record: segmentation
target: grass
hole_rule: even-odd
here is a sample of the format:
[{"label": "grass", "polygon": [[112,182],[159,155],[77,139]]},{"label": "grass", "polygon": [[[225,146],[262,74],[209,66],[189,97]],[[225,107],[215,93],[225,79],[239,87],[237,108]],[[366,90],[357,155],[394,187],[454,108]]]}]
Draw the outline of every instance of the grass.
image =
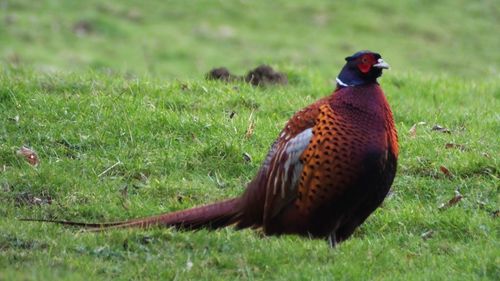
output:
[{"label": "grass", "polygon": [[[325,242],[292,237],[264,238],[252,231],[180,232],[171,230],[115,231],[103,234],[86,234],[52,225],[18,222],[16,217],[50,217],[91,221],[122,219],[176,210],[240,194],[244,186],[256,172],[268,147],[289,114],[330,91],[328,86],[314,83],[315,75],[305,72],[301,82],[287,87],[256,89],[244,84],[234,85],[199,81],[183,82],[140,81],[94,74],[62,76],[41,76],[32,73],[7,70],[0,81],[2,90],[2,120],[19,115],[19,123],[13,120],[2,122],[0,152],[3,165],[0,215],[5,218],[0,223],[0,261],[4,280],[29,278],[38,279],[87,279],[89,275],[104,279],[116,278],[125,279],[234,279],[307,279],[374,280],[389,279],[412,280],[494,280],[498,275],[498,223],[492,214],[498,207],[498,97],[500,89],[498,82],[472,83],[458,80],[386,75],[383,85],[394,108],[399,131],[402,154],[393,194],[354,236],[335,251],[329,250]],[[14,154],[23,143],[36,149],[41,159],[41,165],[35,169]],[[465,198],[447,210],[439,211],[438,206],[452,198],[457,188]],[[451,134],[430,131],[434,123],[450,128]],[[255,121],[255,132],[249,139],[244,136],[251,118]],[[412,125],[421,121],[428,123],[418,127],[415,139],[407,133]],[[29,196],[52,200],[52,204],[31,204]],[[445,149],[445,143],[463,144],[468,150]],[[454,174],[450,179],[438,170],[442,164]],[[420,235],[431,230],[434,235],[425,241]],[[118,161],[122,163],[103,175],[99,175]],[[252,156],[251,164],[244,161],[243,152]],[[420,94],[418,99],[409,98],[415,93]]]},{"label": "grass", "polygon": [[[172,0],[167,8],[158,8],[158,3],[121,2],[116,4],[58,2],[2,1],[0,18],[9,24],[0,25],[2,67],[0,81],[0,280],[222,280],[497,280],[500,273],[498,211],[499,207],[500,89],[497,70],[499,59],[496,49],[500,40],[490,34],[498,25],[498,9],[491,0],[476,3],[447,1],[420,3],[409,1],[402,3],[356,1],[350,4],[316,1],[308,3],[262,2],[191,2],[183,6]],[[360,48],[378,49],[393,66],[380,80],[392,107],[400,136],[401,156],[392,195],[349,240],[332,252],[326,242],[290,236],[265,238],[253,230],[235,231],[230,228],[216,231],[183,232],[166,229],[112,231],[101,234],[84,233],[54,225],[20,222],[16,218],[31,217],[95,221],[119,220],[182,209],[241,194],[246,183],[254,176],[269,147],[288,118],[300,108],[331,92],[330,80],[340,68],[343,57]],[[275,64],[290,77],[289,86],[254,88],[245,84],[226,84],[201,80],[203,73],[213,66],[226,65],[240,74],[262,61]],[[42,162],[34,168],[15,153],[24,144],[36,150]],[[438,208],[453,197],[457,189],[464,199],[447,209]],[[77,36],[72,27],[78,20],[90,24],[90,29]],[[450,129],[450,134],[430,130],[436,124]],[[252,121],[255,125],[253,135],[247,136],[247,129]],[[450,177],[439,171],[442,165],[452,173]],[[462,145],[464,149],[445,147],[450,143]],[[243,153],[250,154],[252,161],[244,161]],[[418,122],[415,135],[408,132]]]},{"label": "grass", "polygon": [[22,65],[32,65],[41,72],[78,71],[85,69],[119,72],[134,76],[150,75],[163,78],[198,78],[212,67],[224,65],[241,74],[258,63],[268,63],[316,70],[325,80],[336,75],[343,62],[343,58],[361,49],[378,50],[394,68],[400,71],[415,71],[433,73],[445,73],[472,78],[499,75],[500,55],[497,51],[500,11],[495,0],[471,1],[462,0],[426,1],[411,0],[396,3],[392,1],[330,1],[326,0],[304,1],[214,1],[210,0],[184,1],[115,1],[107,3],[98,0],[78,1],[58,1],[2,0],[0,7],[0,38],[0,58],[6,62]]}]

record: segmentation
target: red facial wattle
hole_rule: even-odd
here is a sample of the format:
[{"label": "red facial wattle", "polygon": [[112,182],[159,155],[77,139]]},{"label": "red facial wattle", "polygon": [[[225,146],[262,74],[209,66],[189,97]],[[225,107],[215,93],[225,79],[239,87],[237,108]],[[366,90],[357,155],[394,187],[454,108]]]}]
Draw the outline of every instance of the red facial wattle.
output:
[{"label": "red facial wattle", "polygon": [[371,70],[372,66],[376,63],[376,61],[375,57],[371,54],[367,54],[363,56],[362,56],[358,65],[358,68],[361,72],[366,74],[367,73]]},{"label": "red facial wattle", "polygon": [[368,73],[370,71],[371,65],[363,63],[358,65],[359,70],[363,73]]}]

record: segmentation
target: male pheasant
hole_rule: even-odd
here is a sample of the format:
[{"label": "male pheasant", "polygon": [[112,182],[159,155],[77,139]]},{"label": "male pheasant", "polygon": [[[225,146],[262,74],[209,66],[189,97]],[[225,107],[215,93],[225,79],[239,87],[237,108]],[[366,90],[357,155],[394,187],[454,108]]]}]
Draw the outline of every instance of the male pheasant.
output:
[{"label": "male pheasant", "polygon": [[353,232],[384,200],[395,177],[398,154],[397,134],[391,111],[383,92],[377,81],[383,70],[389,68],[378,53],[362,51],[346,58],[346,63],[336,80],[338,84],[332,95],[321,99],[295,114],[288,122],[271,148],[262,166],[243,194],[239,197],[195,208],[122,222],[89,224],[66,221],[49,221],[64,224],[81,226],[97,231],[113,228],[164,226],[184,229],[217,228],[233,225],[238,229],[247,228],[262,228],[265,235],[295,234],[312,237],[328,238],[332,246],[348,238]]}]

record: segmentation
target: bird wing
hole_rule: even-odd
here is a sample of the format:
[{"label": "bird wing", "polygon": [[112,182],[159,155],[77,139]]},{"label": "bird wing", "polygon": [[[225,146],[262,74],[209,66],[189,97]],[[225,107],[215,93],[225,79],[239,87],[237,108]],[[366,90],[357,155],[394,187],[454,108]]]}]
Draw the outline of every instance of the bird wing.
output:
[{"label": "bird wing", "polygon": [[[324,201],[327,190],[329,186],[335,185],[332,175],[333,169],[334,156],[332,152],[337,144],[333,137],[334,131],[334,112],[328,104],[319,104],[314,112],[315,116],[310,118],[314,122],[310,122],[310,126],[291,138],[284,133],[274,144],[266,160],[267,169],[266,194],[263,219],[264,225],[277,215],[293,201],[297,199],[298,207],[309,212],[314,205],[312,201]],[[338,193],[343,189],[339,186]]]},{"label": "bird wing", "polygon": [[304,168],[302,157],[305,150],[307,150],[313,137],[313,128],[316,123],[322,107],[329,103],[329,98],[324,98],[296,113],[287,124],[277,140],[273,144],[264,162],[262,175],[265,180],[260,183],[264,185],[266,194],[264,206],[263,220],[264,224],[278,214],[284,207],[297,198],[300,179]]},{"label": "bird wing", "polygon": [[266,187],[266,196],[264,210],[264,222],[273,217],[285,206],[296,198],[299,179],[303,169],[303,165],[300,159],[302,153],[306,150],[313,135],[312,128],[307,128],[295,136],[289,138],[285,135],[283,141],[279,141],[274,144],[266,161],[268,165]]}]

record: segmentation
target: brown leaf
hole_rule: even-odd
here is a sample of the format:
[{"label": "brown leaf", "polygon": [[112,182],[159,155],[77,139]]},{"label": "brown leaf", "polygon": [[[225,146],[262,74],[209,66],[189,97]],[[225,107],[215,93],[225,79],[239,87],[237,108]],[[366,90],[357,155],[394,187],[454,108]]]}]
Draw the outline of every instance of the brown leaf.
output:
[{"label": "brown leaf", "polygon": [[422,121],[417,123],[416,123],[410,128],[409,132],[410,138],[415,138],[417,133],[417,126],[420,125],[424,125],[427,123]]},{"label": "brown leaf", "polygon": [[437,131],[439,132],[451,134],[451,131],[447,128],[441,126],[437,124],[433,126],[431,130],[433,131]]},{"label": "brown leaf", "polygon": [[450,172],[448,168],[442,165],[441,164],[440,168],[439,168],[442,173],[448,177],[452,177],[453,176],[451,172]]},{"label": "brown leaf", "polygon": [[249,124],[247,129],[245,133],[245,138],[249,138],[253,135],[255,126],[255,122],[252,120]]},{"label": "brown leaf", "polygon": [[410,127],[409,134],[411,138],[415,138],[416,136],[416,125],[418,124],[414,124],[411,128]]},{"label": "brown leaf", "polygon": [[28,163],[34,166],[36,166],[39,164],[39,160],[37,155],[36,152],[31,149],[27,147],[23,146],[17,151],[17,155],[22,156],[28,161]]},{"label": "brown leaf", "polygon": [[500,210],[496,210],[491,213],[491,214],[493,218],[497,218],[500,217]]},{"label": "brown leaf", "polygon": [[462,151],[466,151],[468,150],[465,145],[452,143],[446,143],[445,146],[446,149],[450,149],[454,148],[459,150]]},{"label": "brown leaf", "polygon": [[440,210],[444,210],[455,205],[462,200],[463,197],[457,189],[455,192],[455,196],[452,198],[446,203],[441,204],[438,208]]},{"label": "brown leaf", "polygon": [[454,192],[456,193],[454,197],[453,198],[449,200],[448,205],[451,206],[452,206],[458,203],[463,197],[458,191]]}]

